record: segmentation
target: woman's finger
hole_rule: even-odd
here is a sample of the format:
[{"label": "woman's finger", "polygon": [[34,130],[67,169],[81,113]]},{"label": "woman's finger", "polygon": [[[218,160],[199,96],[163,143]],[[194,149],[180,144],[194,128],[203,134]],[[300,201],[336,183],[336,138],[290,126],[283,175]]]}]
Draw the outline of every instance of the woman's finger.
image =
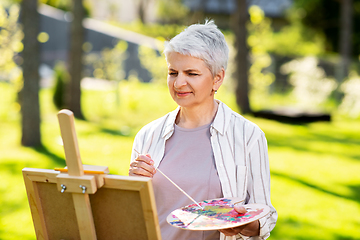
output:
[{"label": "woman's finger", "polygon": [[150,174],[154,174],[155,172],[155,167],[153,165],[149,165],[148,163],[140,161],[136,161],[136,168],[145,170],[146,171],[150,173]]},{"label": "woman's finger", "polygon": [[152,177],[153,175],[154,174],[149,171],[144,169],[145,168],[140,167],[140,162],[135,161],[130,164],[129,173],[130,176],[139,176]]},{"label": "woman's finger", "polygon": [[238,204],[237,203],[234,207],[234,210],[239,213],[242,214],[246,213],[247,211],[242,205]]},{"label": "woman's finger", "polygon": [[137,161],[141,161],[146,163],[150,165],[153,165],[154,163],[154,162],[151,158],[149,154],[145,155],[143,154],[139,154],[137,158],[136,159]]},{"label": "woman's finger", "polygon": [[129,170],[129,175],[132,176],[140,176],[149,177],[153,177],[153,174],[141,168],[136,168],[138,167],[134,168],[133,168]]},{"label": "woman's finger", "polygon": [[156,171],[154,165],[154,163],[150,156],[151,155],[147,155],[139,154],[135,161],[130,164],[129,175],[132,176],[141,175],[139,176],[153,177]]}]

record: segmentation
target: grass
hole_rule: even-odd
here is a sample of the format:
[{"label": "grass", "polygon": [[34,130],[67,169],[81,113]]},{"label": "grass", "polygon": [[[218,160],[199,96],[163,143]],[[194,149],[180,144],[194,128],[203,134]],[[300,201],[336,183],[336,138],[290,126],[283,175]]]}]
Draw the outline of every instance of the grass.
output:
[{"label": "grass", "polygon": [[360,220],[360,154],[359,150],[360,142],[360,126],[358,122],[335,120],[330,123],[314,123],[306,125],[293,126],[260,119],[253,119],[264,131],[268,139],[272,186],[272,201],[279,214],[278,224],[273,233],[275,239],[359,239],[360,230],[359,226]]},{"label": "grass", "polygon": [[[245,116],[262,128],[268,139],[271,174],[272,202],[279,214],[279,220],[269,239],[360,239],[360,121],[335,117],[332,122],[322,122],[303,125],[291,125],[269,120]],[[120,82],[119,91],[107,91],[83,90],[83,111],[88,121],[75,120],[81,156],[84,164],[88,164],[108,166],[112,174],[126,175],[134,136],[140,127],[172,110],[176,107],[167,93],[166,87],[152,84],[143,84],[136,82]],[[35,239],[34,231],[21,171],[25,167],[52,169],[65,166],[64,154],[56,115],[57,111],[51,102],[51,90],[45,89],[41,91],[42,139],[44,146],[40,148],[27,148],[20,145],[21,132],[19,106],[16,102],[16,92],[10,84],[0,83],[0,227],[0,239]],[[219,91],[217,97],[236,110],[233,94]]]}]

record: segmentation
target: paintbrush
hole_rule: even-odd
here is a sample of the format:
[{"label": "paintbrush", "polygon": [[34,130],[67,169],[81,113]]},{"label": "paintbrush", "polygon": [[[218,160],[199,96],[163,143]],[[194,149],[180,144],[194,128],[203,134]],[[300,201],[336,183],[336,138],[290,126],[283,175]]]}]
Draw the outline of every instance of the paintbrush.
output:
[{"label": "paintbrush", "polygon": [[[155,167],[155,170],[159,172],[168,180],[177,188],[186,196],[198,206],[202,209],[205,209],[201,206],[200,206],[198,202],[197,202],[190,196],[181,188],[168,177],[159,169]],[[135,148],[134,151],[140,155],[140,154]]]}]

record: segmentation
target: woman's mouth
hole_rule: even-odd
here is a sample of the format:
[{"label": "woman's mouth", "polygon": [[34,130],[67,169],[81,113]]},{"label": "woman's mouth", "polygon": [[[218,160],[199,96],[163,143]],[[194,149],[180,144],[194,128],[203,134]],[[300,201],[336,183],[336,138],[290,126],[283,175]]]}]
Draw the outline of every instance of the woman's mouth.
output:
[{"label": "woman's mouth", "polygon": [[176,91],[176,95],[179,97],[185,97],[191,94],[191,92],[182,92]]}]

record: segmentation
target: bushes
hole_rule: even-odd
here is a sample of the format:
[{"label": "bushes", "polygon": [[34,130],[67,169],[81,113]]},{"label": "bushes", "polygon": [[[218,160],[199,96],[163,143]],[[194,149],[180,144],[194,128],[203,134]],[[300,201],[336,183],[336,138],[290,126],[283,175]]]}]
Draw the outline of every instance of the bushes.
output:
[{"label": "bushes", "polygon": [[53,98],[54,105],[55,105],[57,109],[61,109],[65,107],[65,90],[66,84],[69,80],[70,77],[64,62],[59,62],[55,65],[54,70],[54,76],[55,82]]}]

